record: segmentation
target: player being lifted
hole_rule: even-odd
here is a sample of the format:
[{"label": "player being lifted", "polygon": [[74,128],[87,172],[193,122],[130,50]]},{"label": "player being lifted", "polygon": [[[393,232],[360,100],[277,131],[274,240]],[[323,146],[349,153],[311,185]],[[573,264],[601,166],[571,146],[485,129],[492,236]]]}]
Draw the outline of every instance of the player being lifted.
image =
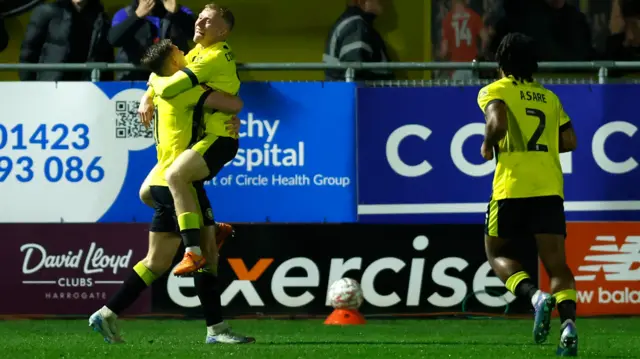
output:
[{"label": "player being lifted", "polygon": [[[150,189],[154,204],[155,211],[150,229],[148,254],[143,260],[135,265],[132,273],[106,305],[91,316],[89,320],[89,325],[102,334],[107,343],[122,342],[117,322],[117,316],[132,304],[151,283],[169,269],[180,244],[179,226],[175,211],[173,198],[167,185],[166,174],[176,159],[187,148],[200,146],[217,140],[215,135],[204,133],[203,116],[206,108],[214,108],[230,112],[240,111],[243,103],[237,97],[207,90],[198,86],[170,99],[155,98],[158,111],[158,117],[154,124],[154,137],[156,144],[158,162],[150,179]],[[190,194],[197,203],[198,228],[202,228],[201,234],[203,254],[208,260],[208,264],[204,269],[195,274],[195,287],[203,309],[207,327],[206,343],[219,343],[232,344],[253,343],[255,339],[234,333],[222,319],[221,299],[217,289],[217,265],[218,255],[213,224],[211,207],[204,188],[199,184],[190,189]],[[142,60],[143,64],[156,74],[168,77],[186,66],[184,55],[170,40],[163,40],[149,48]],[[219,157],[233,158],[237,152],[232,149],[217,152]]]},{"label": "player being lifted", "polygon": [[[154,95],[164,98],[170,98],[199,85],[205,83],[214,90],[233,95],[237,95],[240,85],[233,53],[226,40],[234,25],[234,17],[229,9],[210,3],[200,14],[196,22],[194,40],[198,45],[186,55],[187,67],[170,77],[152,77],[149,82],[150,88],[141,101],[141,108],[146,106],[146,110],[141,111],[144,121],[149,121],[154,109],[149,99]],[[191,184],[199,181],[210,180],[228,160],[222,154],[238,148],[238,133],[227,130],[226,124],[233,116],[229,114],[218,112],[207,116],[205,132],[216,136],[215,140],[192,147],[181,154],[166,172],[166,178],[174,200],[180,231],[186,251],[183,260],[175,267],[174,274],[179,275],[191,274],[204,266],[206,262],[199,245],[200,231],[198,227],[200,220],[197,213],[197,203],[191,195]]]},{"label": "player being lifted", "polygon": [[[481,89],[478,96],[478,104],[485,115],[486,123],[485,138],[481,148],[481,154],[487,161],[496,157],[496,166],[492,194],[486,215],[485,246],[487,256],[493,270],[509,290],[516,295],[526,297],[531,301],[535,311],[533,334],[536,343],[543,343],[549,334],[551,314],[557,303],[561,322],[561,336],[557,356],[577,356],[578,338],[576,327],[576,294],[574,277],[565,260],[565,246],[566,228],[563,201],[563,175],[560,162],[559,153],[573,151],[576,147],[576,137],[570,120],[556,95],[535,81],[532,76],[538,68],[533,41],[524,35],[513,33],[506,36],[500,44],[496,56],[502,78]],[[552,295],[540,291],[524,269],[512,251],[519,241],[532,239],[536,241],[539,256],[550,278]]]}]

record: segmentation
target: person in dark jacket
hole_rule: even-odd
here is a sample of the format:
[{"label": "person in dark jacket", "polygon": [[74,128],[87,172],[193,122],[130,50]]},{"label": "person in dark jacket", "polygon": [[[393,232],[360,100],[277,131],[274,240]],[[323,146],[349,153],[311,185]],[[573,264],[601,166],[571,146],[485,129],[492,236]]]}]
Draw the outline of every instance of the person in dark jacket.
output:
[{"label": "person in dark jacket", "polygon": [[[377,16],[381,14],[383,10],[380,0],[350,0],[347,9],[338,19],[332,28],[328,36],[323,57],[323,62],[333,64],[340,62],[389,62],[389,57],[385,43],[381,36],[373,26],[373,22]],[[389,80],[394,78],[393,73],[387,70],[374,70],[368,71],[360,70],[355,72],[355,80]],[[345,70],[326,70],[325,75],[327,81],[345,81]]]},{"label": "person in dark jacket", "polygon": [[[114,16],[111,29],[109,33],[109,42],[118,49],[115,62],[140,64],[141,59],[146,49],[156,42],[162,39],[170,39],[181,50],[186,53],[190,50],[190,41],[194,35],[195,19],[191,10],[183,6],[179,6],[175,0],[134,0],[131,5],[119,10]],[[135,71],[129,72],[116,72],[116,80],[148,80],[149,72]]]},{"label": "person in dark jacket", "polygon": [[[74,63],[97,62],[113,62],[113,50],[107,40],[110,23],[102,5],[99,0],[57,0],[57,1],[40,5],[33,10],[23,41],[19,59],[20,63]],[[42,72],[24,71],[19,74],[22,81],[85,81],[90,80],[90,72],[66,71],[46,71]],[[104,71],[101,75],[101,81],[111,80],[113,75]]]}]

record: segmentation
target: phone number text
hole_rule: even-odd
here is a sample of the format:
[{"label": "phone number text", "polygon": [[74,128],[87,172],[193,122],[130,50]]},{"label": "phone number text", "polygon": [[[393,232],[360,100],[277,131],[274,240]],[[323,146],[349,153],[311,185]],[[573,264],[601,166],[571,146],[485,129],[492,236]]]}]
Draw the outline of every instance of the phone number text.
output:
[{"label": "phone number text", "polygon": [[27,150],[28,147],[35,147],[44,150],[67,150],[71,149],[80,150],[84,150],[88,148],[90,144],[89,135],[89,127],[85,124],[77,124],[70,128],[65,124],[58,123],[53,125],[41,124],[32,132],[27,133],[23,124],[18,124],[9,129],[0,123],[0,151],[6,147],[15,150]]},{"label": "phone number text", "polygon": [[18,182],[30,182],[40,176],[43,176],[48,182],[55,183],[65,180],[64,181],[75,183],[85,180],[91,182],[99,182],[105,177],[105,171],[100,165],[101,156],[97,156],[89,161],[83,161],[83,159],[77,156],[72,156],[65,159],[55,156],[47,157],[43,163],[35,163],[31,157],[27,156],[21,156],[14,160],[10,157],[6,156],[0,156],[0,183],[13,176]]}]

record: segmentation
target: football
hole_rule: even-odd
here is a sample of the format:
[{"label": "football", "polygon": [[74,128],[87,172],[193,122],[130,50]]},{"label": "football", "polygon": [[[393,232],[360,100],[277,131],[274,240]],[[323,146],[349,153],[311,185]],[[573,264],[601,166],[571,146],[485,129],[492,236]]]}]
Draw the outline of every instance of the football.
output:
[{"label": "football", "polygon": [[363,294],[360,285],[356,280],[349,278],[341,278],[333,283],[328,290],[328,294],[332,307],[336,309],[355,309],[359,308],[363,301]]}]

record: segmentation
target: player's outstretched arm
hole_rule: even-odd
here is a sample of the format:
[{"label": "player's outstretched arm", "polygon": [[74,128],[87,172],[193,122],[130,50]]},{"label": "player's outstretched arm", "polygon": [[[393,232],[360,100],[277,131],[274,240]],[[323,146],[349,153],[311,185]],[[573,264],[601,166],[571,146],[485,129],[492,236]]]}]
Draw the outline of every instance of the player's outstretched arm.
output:
[{"label": "player's outstretched arm", "polygon": [[169,77],[155,77],[149,81],[155,92],[155,94],[163,98],[171,98],[202,83],[209,82],[212,73],[215,69],[219,56],[220,52],[213,52],[196,63],[191,63],[188,66]]},{"label": "player's outstretched arm", "polygon": [[218,110],[225,113],[232,114],[237,114],[242,110],[243,106],[243,102],[239,97],[220,92],[215,91],[211,91],[208,95],[205,101],[204,106],[205,108]]}]

